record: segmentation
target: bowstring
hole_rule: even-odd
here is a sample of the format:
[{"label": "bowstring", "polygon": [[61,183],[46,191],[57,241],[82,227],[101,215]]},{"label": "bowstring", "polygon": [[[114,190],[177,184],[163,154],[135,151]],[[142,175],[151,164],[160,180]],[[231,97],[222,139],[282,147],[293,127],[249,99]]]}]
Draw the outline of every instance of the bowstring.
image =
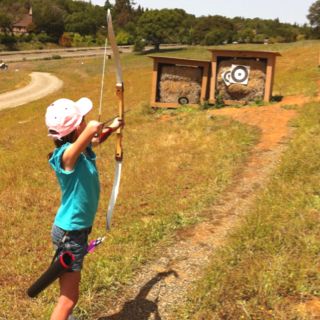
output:
[{"label": "bowstring", "polygon": [[108,39],[107,36],[105,40],[104,51],[104,57],[103,62],[102,75],[101,79],[100,94],[99,106],[98,121],[101,122],[102,110],[103,93],[104,89],[104,81],[105,75],[106,63],[107,49]]}]

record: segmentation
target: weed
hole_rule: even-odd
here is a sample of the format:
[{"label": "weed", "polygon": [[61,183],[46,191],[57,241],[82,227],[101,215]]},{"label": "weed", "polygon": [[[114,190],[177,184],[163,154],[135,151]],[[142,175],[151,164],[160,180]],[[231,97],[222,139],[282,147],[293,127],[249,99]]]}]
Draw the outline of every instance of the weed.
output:
[{"label": "weed", "polygon": [[204,110],[210,109],[213,108],[213,105],[208,102],[210,101],[204,101],[200,106],[201,109]]},{"label": "weed", "polygon": [[145,102],[144,102],[140,104],[141,115],[151,115],[156,113],[157,112],[156,108],[152,108],[149,103]]},{"label": "weed", "polygon": [[218,109],[223,107],[225,106],[223,98],[224,97],[218,94],[216,96],[216,100],[214,106],[214,107]]}]

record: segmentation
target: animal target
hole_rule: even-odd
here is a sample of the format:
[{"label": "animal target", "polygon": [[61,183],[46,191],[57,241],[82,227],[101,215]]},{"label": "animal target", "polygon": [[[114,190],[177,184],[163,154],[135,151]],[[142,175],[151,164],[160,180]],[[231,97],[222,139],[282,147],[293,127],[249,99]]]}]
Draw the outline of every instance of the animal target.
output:
[{"label": "animal target", "polygon": [[222,78],[225,84],[228,86],[231,84],[231,71],[229,70],[222,73]]},{"label": "animal target", "polygon": [[231,75],[230,76],[230,82],[240,84],[247,85],[249,80],[250,67],[249,66],[237,65],[232,65],[231,69],[230,70]]}]

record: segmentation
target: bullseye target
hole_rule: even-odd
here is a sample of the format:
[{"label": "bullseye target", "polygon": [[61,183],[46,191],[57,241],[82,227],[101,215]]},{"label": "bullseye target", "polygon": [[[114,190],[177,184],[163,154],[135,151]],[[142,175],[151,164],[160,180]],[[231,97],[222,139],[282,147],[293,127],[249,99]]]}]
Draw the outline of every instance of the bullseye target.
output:
[{"label": "bullseye target", "polygon": [[248,84],[250,69],[250,67],[249,66],[237,65],[232,65],[230,72],[230,82],[233,83],[241,84],[246,85]]},{"label": "bullseye target", "polygon": [[229,70],[222,73],[222,78],[226,85],[229,86],[231,83],[231,71]]}]

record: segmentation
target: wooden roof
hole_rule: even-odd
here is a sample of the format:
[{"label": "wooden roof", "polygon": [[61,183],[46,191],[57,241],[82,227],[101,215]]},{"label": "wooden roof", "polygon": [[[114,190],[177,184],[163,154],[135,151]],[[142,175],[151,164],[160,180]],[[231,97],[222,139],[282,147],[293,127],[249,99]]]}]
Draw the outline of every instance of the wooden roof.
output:
[{"label": "wooden roof", "polygon": [[14,23],[13,26],[14,27],[25,27],[25,28],[32,24],[32,14],[31,16],[28,12],[28,14],[24,14],[21,19]]},{"label": "wooden roof", "polygon": [[148,57],[156,60],[158,59],[169,60],[182,62],[182,61],[198,63],[198,62],[203,63],[209,63],[212,61],[210,60],[203,60],[193,59],[189,59],[178,57],[160,56],[148,56]]},{"label": "wooden roof", "polygon": [[213,54],[217,56],[230,56],[249,57],[261,57],[276,56],[280,56],[282,55],[278,52],[268,51],[242,50],[233,50],[213,49],[207,49]]}]

